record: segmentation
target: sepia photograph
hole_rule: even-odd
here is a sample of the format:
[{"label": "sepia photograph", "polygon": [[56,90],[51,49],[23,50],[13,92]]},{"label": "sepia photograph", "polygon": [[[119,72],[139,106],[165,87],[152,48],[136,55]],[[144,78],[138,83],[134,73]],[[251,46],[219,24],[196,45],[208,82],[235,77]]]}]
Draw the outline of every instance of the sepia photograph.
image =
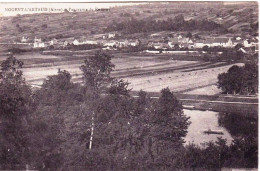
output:
[{"label": "sepia photograph", "polygon": [[147,171],[258,171],[258,98],[259,12],[258,1],[118,1],[71,2],[0,2],[0,171]]}]

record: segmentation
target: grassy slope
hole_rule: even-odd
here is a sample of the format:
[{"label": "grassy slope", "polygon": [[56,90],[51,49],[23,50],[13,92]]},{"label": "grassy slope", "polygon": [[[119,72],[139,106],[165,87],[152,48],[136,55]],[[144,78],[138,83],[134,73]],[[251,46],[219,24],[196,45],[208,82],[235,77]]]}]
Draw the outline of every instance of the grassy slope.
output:
[{"label": "grassy slope", "polygon": [[[111,9],[109,12],[98,12],[92,11],[77,13],[46,14],[37,14],[12,17],[4,17],[0,18],[0,38],[1,42],[6,42],[12,40],[19,39],[23,36],[27,36],[32,37],[36,36],[48,39],[61,35],[64,37],[69,37],[90,36],[93,34],[103,33],[103,29],[114,20],[119,21],[127,20],[131,17],[123,17],[119,15],[126,12],[131,16],[140,19],[151,18],[161,20],[170,17],[174,17],[179,14],[183,14],[186,19],[208,19],[223,24],[229,28],[232,28],[239,33],[242,28],[249,27],[249,18],[251,18],[252,22],[256,22],[258,16],[256,3],[241,4],[233,5],[223,5],[223,3],[204,2],[196,3],[192,2],[186,3],[165,3],[163,4],[155,3],[144,5],[119,7]],[[47,28],[41,27],[46,23]],[[252,9],[252,15],[250,15],[250,9]],[[216,17],[217,13],[220,17]],[[16,27],[18,23],[19,27]]]}]

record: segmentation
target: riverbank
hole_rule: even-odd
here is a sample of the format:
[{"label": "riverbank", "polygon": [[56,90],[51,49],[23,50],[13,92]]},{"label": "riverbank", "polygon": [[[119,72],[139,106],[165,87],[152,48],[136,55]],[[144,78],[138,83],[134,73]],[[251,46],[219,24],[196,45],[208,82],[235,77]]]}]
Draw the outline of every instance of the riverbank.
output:
[{"label": "riverbank", "polygon": [[[258,113],[258,98],[257,96],[253,96],[231,95],[225,95],[221,94],[215,95],[199,95],[176,93],[175,95],[182,103],[184,107],[184,109],[197,110],[207,110],[219,112],[237,113],[239,114],[252,116],[257,117],[255,114]],[[160,94],[161,93],[153,92],[148,92],[148,96],[152,97],[153,98],[159,98]],[[132,94],[133,96],[137,96],[138,92],[133,91]]]}]

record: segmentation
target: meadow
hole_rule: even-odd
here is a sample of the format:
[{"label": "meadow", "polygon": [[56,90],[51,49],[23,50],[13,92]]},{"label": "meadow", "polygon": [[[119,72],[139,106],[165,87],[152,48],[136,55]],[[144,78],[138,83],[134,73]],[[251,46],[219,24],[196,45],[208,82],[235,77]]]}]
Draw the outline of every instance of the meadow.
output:
[{"label": "meadow", "polygon": [[[169,87],[174,92],[190,94],[200,94],[211,95],[220,93],[220,90],[216,86],[218,74],[225,72],[233,65],[223,62],[206,62],[198,60],[185,60],[185,56],[180,60],[167,56],[140,54],[136,55],[130,54],[115,54],[111,61],[115,66],[112,76],[118,79],[123,79],[131,84],[128,87],[135,91],[143,90],[149,92],[158,92],[163,88]],[[84,62],[84,57],[53,55],[44,55],[36,52],[32,53],[18,54],[14,56],[24,62],[23,73],[27,82],[32,85],[36,86],[40,86],[47,77],[51,75],[57,74],[58,70],[67,70],[72,76],[72,80],[75,82],[82,82],[82,73],[79,68]],[[0,57],[1,61],[6,57]],[[238,63],[235,65],[243,65],[242,63]]]}]

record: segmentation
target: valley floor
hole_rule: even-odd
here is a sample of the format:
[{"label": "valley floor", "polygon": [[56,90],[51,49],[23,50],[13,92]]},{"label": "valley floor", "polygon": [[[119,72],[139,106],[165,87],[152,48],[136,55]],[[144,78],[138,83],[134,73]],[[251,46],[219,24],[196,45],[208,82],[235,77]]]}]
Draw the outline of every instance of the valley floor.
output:
[{"label": "valley floor", "polygon": [[[117,55],[111,60],[115,65],[115,69],[112,73],[112,77],[124,80],[130,83],[129,87],[134,91],[143,90],[149,92],[158,92],[162,89],[168,87],[173,91],[177,93],[194,94],[212,95],[220,93],[220,91],[216,86],[218,74],[225,72],[234,64],[230,64],[223,62],[219,62],[215,63],[209,62],[185,60],[185,56],[182,60],[174,60],[168,56],[152,55],[151,56],[143,55],[134,56],[130,54],[125,56],[125,54],[121,56]],[[16,58],[23,60],[25,64],[23,70],[24,75],[28,83],[35,86],[40,86],[46,77],[52,75],[57,74],[58,69],[67,70],[72,76],[72,80],[75,82],[82,82],[82,73],[79,68],[83,63],[84,57],[55,56],[51,55],[42,55],[38,53],[27,53],[29,54],[15,55]],[[234,65],[244,65],[241,63],[237,63]]]}]

